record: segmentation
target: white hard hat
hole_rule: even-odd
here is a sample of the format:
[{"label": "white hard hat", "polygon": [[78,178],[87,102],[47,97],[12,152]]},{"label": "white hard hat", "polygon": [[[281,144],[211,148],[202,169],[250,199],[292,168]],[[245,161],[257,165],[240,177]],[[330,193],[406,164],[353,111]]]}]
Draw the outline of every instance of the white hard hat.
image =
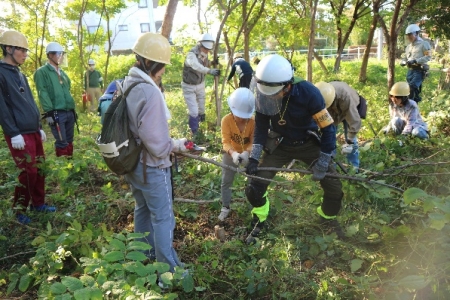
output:
[{"label": "white hard hat", "polygon": [[229,107],[234,115],[240,118],[247,119],[251,118],[254,112],[255,108],[255,98],[252,92],[248,88],[240,87],[235,90],[227,99]]},{"label": "white hard hat", "polygon": [[329,83],[327,83],[322,81],[315,84],[315,85],[320,91],[325,101],[326,107],[327,108],[331,106],[335,99],[335,90],[334,86]]},{"label": "white hard hat", "polygon": [[95,61],[93,59],[89,59],[88,64],[89,65],[95,65]]},{"label": "white hard hat", "polygon": [[412,33],[414,33],[420,31],[420,27],[416,24],[410,24],[406,29],[405,33],[406,35]]},{"label": "white hard hat", "polygon": [[255,75],[258,90],[263,94],[268,95],[273,95],[280,91],[284,86],[293,81],[293,71],[291,63],[283,57],[277,54],[272,54],[274,55],[269,55],[263,58],[259,63],[256,70]]},{"label": "white hard hat", "polygon": [[199,42],[200,42],[203,47],[209,50],[211,50],[213,49],[215,40],[214,39],[211,34],[207,33],[206,33],[202,35],[201,36],[198,41]]},{"label": "white hard hat", "polygon": [[47,45],[46,50],[47,55],[50,52],[64,52],[64,50],[62,46],[59,43],[55,42],[51,42]]}]

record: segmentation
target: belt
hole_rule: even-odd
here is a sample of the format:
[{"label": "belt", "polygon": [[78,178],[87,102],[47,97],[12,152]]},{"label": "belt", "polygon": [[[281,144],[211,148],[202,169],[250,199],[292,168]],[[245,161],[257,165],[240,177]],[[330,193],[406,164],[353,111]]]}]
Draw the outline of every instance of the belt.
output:
[{"label": "belt", "polygon": [[281,142],[282,145],[291,146],[300,146],[304,144],[309,141],[309,137],[304,138],[306,139],[300,140],[295,140],[289,139],[285,137],[284,137],[282,141]]},{"label": "belt", "polygon": [[422,71],[423,70],[421,66],[413,66],[409,67],[409,69],[416,70],[421,70]]}]

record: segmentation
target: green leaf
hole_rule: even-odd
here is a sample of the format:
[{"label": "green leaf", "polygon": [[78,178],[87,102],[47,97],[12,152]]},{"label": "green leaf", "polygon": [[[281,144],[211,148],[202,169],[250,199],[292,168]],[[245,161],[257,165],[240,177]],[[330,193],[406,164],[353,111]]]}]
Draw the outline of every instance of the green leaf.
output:
[{"label": "green leaf", "polygon": [[9,282],[8,288],[6,294],[9,295],[16,287],[19,277],[20,276],[16,273],[13,273],[9,275],[10,284]]},{"label": "green leaf", "polygon": [[77,290],[74,292],[74,296],[75,300],[81,300],[90,299],[91,297],[91,290],[88,288],[84,288]]},{"label": "green leaf", "polygon": [[141,252],[139,251],[131,251],[133,252],[129,252],[126,256],[126,258],[135,261],[142,261],[148,258]]},{"label": "green leaf", "polygon": [[20,291],[25,292],[28,288],[30,284],[33,279],[33,277],[27,274],[24,274],[20,279],[19,285],[18,287]]},{"label": "green leaf", "polygon": [[398,284],[402,286],[403,287],[410,289],[417,290],[421,289],[428,285],[430,281],[425,279],[424,276],[420,275],[409,275],[399,280]]},{"label": "green leaf", "polygon": [[110,242],[110,246],[115,250],[119,250],[124,251],[126,248],[125,244],[121,241],[117,239],[112,239]]},{"label": "green leaf", "polygon": [[420,198],[424,198],[428,196],[428,194],[424,191],[418,188],[416,188],[412,187],[414,188],[409,188],[404,192],[403,196],[405,204],[409,204],[416,200]]},{"label": "green leaf", "polygon": [[184,292],[189,292],[193,291],[194,287],[194,281],[191,275],[187,274],[182,280],[182,284]]},{"label": "green leaf", "polygon": [[84,286],[91,287],[95,285],[95,281],[94,277],[87,275],[82,275],[80,278],[80,279]]},{"label": "green leaf", "polygon": [[127,246],[126,248],[128,251],[133,250],[137,250],[141,251],[150,250],[152,247],[147,243],[139,241],[131,241]]},{"label": "green leaf", "polygon": [[46,239],[44,237],[40,236],[37,237],[33,240],[31,244],[34,246],[38,246],[46,241]]},{"label": "green leaf", "polygon": [[159,273],[164,273],[169,271],[170,269],[169,265],[166,263],[159,262],[155,262],[154,264],[153,262],[153,265]]},{"label": "green leaf", "polygon": [[170,272],[166,272],[162,274],[161,273],[160,278],[164,284],[171,285],[172,285],[173,274]]},{"label": "green leaf", "polygon": [[353,273],[360,269],[362,265],[363,261],[364,260],[358,259],[353,259],[351,262],[350,267],[351,265],[351,272]]},{"label": "green leaf", "polygon": [[64,277],[61,281],[69,290],[69,291],[73,292],[82,288],[83,288],[83,284],[82,281],[77,278],[68,276]]},{"label": "green leaf", "polygon": [[132,232],[127,234],[127,238],[125,239],[130,240],[132,240],[140,238],[143,238],[147,235],[144,233],[138,233]]},{"label": "green leaf", "polygon": [[50,292],[51,290],[52,294],[57,295],[65,293],[67,290],[66,286],[59,282],[54,282],[50,287]]},{"label": "green leaf", "polygon": [[124,260],[124,256],[123,252],[119,251],[111,251],[104,255],[103,259],[109,262],[113,262],[117,261]]},{"label": "green leaf", "polygon": [[97,288],[91,288],[90,300],[103,300],[103,294],[101,290]]}]

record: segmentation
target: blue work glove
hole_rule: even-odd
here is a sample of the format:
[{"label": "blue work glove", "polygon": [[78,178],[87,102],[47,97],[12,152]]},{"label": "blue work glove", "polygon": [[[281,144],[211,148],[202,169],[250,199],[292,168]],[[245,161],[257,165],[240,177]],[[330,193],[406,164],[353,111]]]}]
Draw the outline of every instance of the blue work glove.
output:
[{"label": "blue work glove", "polygon": [[257,171],[259,163],[259,161],[253,158],[249,158],[249,160],[248,164],[246,168],[246,174],[251,175],[255,175]]},{"label": "blue work glove", "polygon": [[328,154],[321,152],[315,164],[313,165],[312,170],[313,174],[312,175],[312,180],[317,181],[319,181],[323,179],[328,169],[329,164],[331,160],[331,154]]}]

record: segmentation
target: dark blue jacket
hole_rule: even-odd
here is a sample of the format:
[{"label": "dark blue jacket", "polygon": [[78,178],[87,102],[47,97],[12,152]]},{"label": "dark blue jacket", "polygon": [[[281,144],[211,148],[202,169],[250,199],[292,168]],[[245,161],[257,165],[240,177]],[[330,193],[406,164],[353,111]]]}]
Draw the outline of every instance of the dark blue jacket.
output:
[{"label": "dark blue jacket", "polygon": [[[287,108],[283,118],[287,123],[282,126],[278,124],[280,117],[280,113],[270,116],[256,112],[255,121],[256,121],[254,137],[254,144],[265,145],[269,128],[271,124],[274,131],[282,135],[286,141],[299,141],[306,140],[309,136],[306,130],[318,131],[319,128],[312,116],[324,109],[325,109],[325,102],[319,90],[311,83],[305,80],[293,84],[290,94],[284,97],[282,101],[282,106],[280,111],[284,112],[287,102]],[[333,123],[319,130],[321,134],[321,151],[328,154],[332,153],[336,146],[336,129]]]},{"label": "dark blue jacket", "polygon": [[253,74],[253,70],[248,62],[246,61],[242,58],[239,58],[233,63],[231,71],[228,77],[228,82],[234,76],[235,72],[238,74],[239,78],[240,78],[244,75],[249,74]]}]

